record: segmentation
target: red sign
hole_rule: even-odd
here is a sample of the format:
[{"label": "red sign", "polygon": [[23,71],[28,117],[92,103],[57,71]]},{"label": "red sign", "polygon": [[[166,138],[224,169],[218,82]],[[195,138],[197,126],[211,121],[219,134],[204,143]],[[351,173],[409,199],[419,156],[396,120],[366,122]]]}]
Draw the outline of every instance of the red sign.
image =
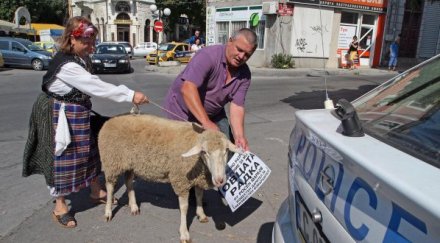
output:
[{"label": "red sign", "polygon": [[163,30],[163,23],[160,21],[156,21],[154,24],[154,31],[158,32],[162,32]]},{"label": "red sign", "polygon": [[284,3],[281,3],[279,4],[278,15],[283,16],[293,16],[293,5],[288,4]]}]

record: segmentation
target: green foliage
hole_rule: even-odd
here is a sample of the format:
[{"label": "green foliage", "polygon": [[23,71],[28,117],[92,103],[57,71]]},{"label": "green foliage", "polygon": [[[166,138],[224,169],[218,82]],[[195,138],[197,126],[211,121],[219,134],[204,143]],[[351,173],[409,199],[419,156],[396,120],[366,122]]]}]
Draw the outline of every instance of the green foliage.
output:
[{"label": "green foliage", "polygon": [[[0,19],[12,22],[15,16],[15,11],[20,7],[26,7],[31,15],[31,19],[32,23],[52,23],[62,25],[66,13],[67,5],[67,1],[63,0],[0,0]],[[20,24],[24,24],[24,20],[23,17],[20,21]]]},{"label": "green foliage", "polygon": [[183,0],[179,1],[171,0],[156,0],[155,2],[159,9],[169,8],[171,11],[171,15],[167,19],[168,24],[166,32],[167,31],[173,32],[175,29],[175,25],[178,21],[179,17],[183,14],[187,15],[189,20],[189,24],[195,26],[199,26],[202,32],[205,33],[206,19],[206,0]]},{"label": "green foliage", "polygon": [[285,54],[279,53],[280,54],[276,54],[272,55],[271,64],[273,68],[285,69],[294,67],[294,63],[293,56],[289,54]]}]

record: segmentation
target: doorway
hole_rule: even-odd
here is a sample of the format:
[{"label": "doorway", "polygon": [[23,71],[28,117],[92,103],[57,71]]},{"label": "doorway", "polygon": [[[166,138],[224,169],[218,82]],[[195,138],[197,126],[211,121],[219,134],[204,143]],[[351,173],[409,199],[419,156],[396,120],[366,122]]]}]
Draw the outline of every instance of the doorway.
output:
[{"label": "doorway", "polygon": [[130,34],[130,29],[129,25],[117,25],[117,41],[124,41],[129,42]]},{"label": "doorway", "polygon": [[406,1],[401,33],[401,38],[399,46],[399,57],[403,57],[414,58],[416,55],[416,53],[422,17],[422,11],[421,11],[423,4],[420,4],[416,6],[411,6],[411,1]]},{"label": "doorway", "polygon": [[360,65],[364,66],[368,66],[372,63],[373,57],[373,53],[376,35],[376,29],[377,15],[368,13],[356,12],[346,12],[342,11],[341,14],[341,26],[345,26],[351,29],[353,34],[357,36],[359,44],[358,50]]}]

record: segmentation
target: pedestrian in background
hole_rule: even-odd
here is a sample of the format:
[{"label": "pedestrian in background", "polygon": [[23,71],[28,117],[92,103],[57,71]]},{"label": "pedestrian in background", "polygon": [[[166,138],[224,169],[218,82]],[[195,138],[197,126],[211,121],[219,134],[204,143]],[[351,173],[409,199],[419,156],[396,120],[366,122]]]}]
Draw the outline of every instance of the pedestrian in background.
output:
[{"label": "pedestrian in background", "polygon": [[[181,73],[177,77],[170,87],[166,97],[164,107],[173,113],[167,113],[168,118],[178,120],[186,120],[199,123],[206,129],[211,129],[221,131],[233,142],[239,147],[245,150],[249,150],[248,143],[244,130],[245,102],[245,97],[251,82],[251,75],[249,67],[246,63],[254,52],[257,46],[257,38],[255,32],[247,28],[243,28],[235,32],[225,45],[215,45],[202,48],[192,59]],[[229,112],[230,124],[226,114],[225,105],[230,102]]]},{"label": "pedestrian in background", "polygon": [[400,37],[397,37],[395,41],[390,45],[389,50],[390,54],[389,57],[390,57],[388,65],[388,69],[391,70],[395,71],[396,70],[398,54],[399,50]]},{"label": "pedestrian in background", "polygon": [[28,137],[24,153],[23,168],[23,176],[29,176],[33,174],[43,174],[51,196],[55,197],[55,207],[52,213],[53,219],[62,226],[68,228],[74,228],[77,224],[76,220],[69,210],[65,200],[66,196],[88,186],[91,187],[90,200],[95,203],[106,203],[106,193],[102,188],[97,179],[101,171],[101,164],[98,153],[97,142],[90,129],[91,96],[106,98],[118,102],[131,102],[137,105],[147,103],[148,99],[143,93],[132,90],[123,85],[116,86],[101,80],[98,76],[92,75],[89,54],[93,51],[97,33],[97,29],[86,17],[73,17],[68,21],[60,42],[60,49],[54,57],[42,82],[42,92],[34,103],[30,119]]},{"label": "pedestrian in background", "polygon": [[200,30],[195,30],[195,32],[193,36],[189,39],[189,44],[191,45],[195,44],[196,39],[200,39],[201,44],[204,45],[205,43],[205,41],[203,37],[201,36],[200,35]]},{"label": "pedestrian in background", "polygon": [[348,53],[349,53],[350,63],[349,65],[351,70],[355,68],[358,63],[358,51],[359,43],[357,37],[358,36],[353,36],[352,42],[350,43]]},{"label": "pedestrian in background", "polygon": [[201,40],[200,38],[196,38],[195,41],[195,42],[196,43],[192,44],[191,49],[192,52],[196,52],[202,48],[203,48],[203,46],[205,45],[201,44]]}]

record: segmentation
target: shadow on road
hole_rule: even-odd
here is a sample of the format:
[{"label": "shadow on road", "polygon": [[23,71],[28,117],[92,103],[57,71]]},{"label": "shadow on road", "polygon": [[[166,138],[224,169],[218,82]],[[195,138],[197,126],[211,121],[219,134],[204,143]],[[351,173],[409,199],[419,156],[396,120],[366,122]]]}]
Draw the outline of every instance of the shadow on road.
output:
[{"label": "shadow on road", "polygon": [[[297,109],[320,109],[325,108],[323,104],[326,97],[324,89],[319,91],[303,92],[296,93],[287,98],[281,100],[282,102],[287,103],[293,107]],[[349,101],[352,101],[360,96],[365,93],[378,86],[376,85],[364,85],[356,89],[342,89],[334,91],[328,91],[329,98],[333,100],[335,104],[339,99],[343,98]]]},{"label": "shadow on road", "polygon": [[[228,206],[223,205],[218,191],[214,190],[208,190],[204,192],[203,204],[206,215],[214,222],[217,230],[223,230],[226,225],[233,226],[239,223],[250,215],[261,206],[262,201],[251,197],[248,201],[233,213]],[[179,210],[179,206],[178,199],[169,183],[153,183],[135,179],[134,186],[138,206],[141,210],[143,203],[148,203],[158,207]],[[74,214],[84,211],[97,206],[89,201],[90,189],[84,189],[77,193],[71,194],[67,197],[71,202],[71,213]],[[118,211],[128,205],[128,199],[122,176],[115,187],[115,192],[121,190],[125,191],[119,199],[118,205],[113,207],[113,217],[118,217]],[[193,188],[190,192],[189,202],[189,206],[187,217],[187,222],[189,229],[194,219],[197,220],[196,211],[196,202]]]}]

